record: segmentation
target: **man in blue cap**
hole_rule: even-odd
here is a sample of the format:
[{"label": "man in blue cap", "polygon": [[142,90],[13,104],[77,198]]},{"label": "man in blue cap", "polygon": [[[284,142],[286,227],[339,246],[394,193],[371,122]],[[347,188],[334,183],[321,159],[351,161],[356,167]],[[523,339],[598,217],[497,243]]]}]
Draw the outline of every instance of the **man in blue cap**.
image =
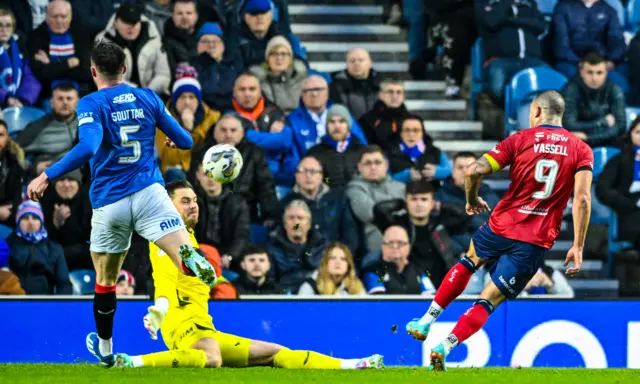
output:
[{"label": "man in blue cap", "polygon": [[242,22],[239,28],[239,38],[237,44],[232,45],[238,48],[245,70],[253,65],[261,65],[264,61],[266,46],[269,40],[273,37],[279,35],[285,35],[292,45],[295,57],[300,59],[306,62],[306,56],[300,43],[299,39],[292,34],[286,34],[281,31],[277,24],[273,22],[273,12],[270,0],[247,0],[246,4],[243,10]]},{"label": "man in blue cap", "polygon": [[197,33],[197,51],[198,55],[192,63],[198,73],[198,80],[202,87],[203,98],[206,103],[213,108],[222,111],[233,108],[231,102],[234,82],[243,70],[242,63],[232,58],[225,58],[225,43],[222,29],[218,23],[207,22],[202,25]]}]

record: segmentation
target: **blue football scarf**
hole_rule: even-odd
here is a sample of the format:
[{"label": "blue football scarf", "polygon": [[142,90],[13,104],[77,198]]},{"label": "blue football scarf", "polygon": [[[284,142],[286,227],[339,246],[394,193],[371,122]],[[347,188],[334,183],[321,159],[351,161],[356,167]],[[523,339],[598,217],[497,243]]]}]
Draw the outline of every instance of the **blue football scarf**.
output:
[{"label": "blue football scarf", "polygon": [[11,38],[10,43],[10,52],[1,45],[0,46],[0,88],[4,89],[7,92],[8,96],[14,96],[21,81],[23,64],[21,55],[17,44],[14,38]]},{"label": "blue football scarf", "polygon": [[640,146],[634,146],[635,155],[634,174],[634,181],[636,182],[640,182]]},{"label": "blue football scarf", "polygon": [[49,53],[51,60],[59,61],[67,59],[73,57],[75,54],[74,45],[70,34],[68,31],[63,34],[58,34],[54,33],[49,29],[50,38]]},{"label": "blue football scarf", "polygon": [[22,238],[27,242],[31,244],[36,244],[43,240],[47,239],[48,234],[43,224],[40,230],[36,232],[32,233],[24,232],[19,228],[19,224],[16,228],[16,235],[21,238]]},{"label": "blue football scarf", "polygon": [[345,140],[338,142],[332,139],[329,134],[326,134],[323,138],[323,140],[338,152],[340,153],[345,152],[348,148],[350,144],[352,139],[352,135],[350,133]]},{"label": "blue football scarf", "polygon": [[401,151],[407,156],[414,162],[425,152],[426,148],[423,140],[420,140],[417,144],[411,147],[407,146],[405,143],[401,141],[400,144]]}]

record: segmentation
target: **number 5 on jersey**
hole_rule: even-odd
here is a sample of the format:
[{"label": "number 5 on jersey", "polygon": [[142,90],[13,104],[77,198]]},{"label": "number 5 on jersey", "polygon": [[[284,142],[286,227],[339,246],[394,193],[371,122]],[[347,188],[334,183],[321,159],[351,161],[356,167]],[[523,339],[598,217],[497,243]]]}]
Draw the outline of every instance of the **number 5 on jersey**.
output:
[{"label": "number 5 on jersey", "polygon": [[543,190],[533,193],[531,197],[534,199],[538,199],[543,200],[549,198],[553,192],[553,189],[555,185],[559,169],[558,163],[554,160],[547,159],[543,159],[538,161],[535,167],[535,174],[534,176],[536,181],[544,184]]},{"label": "number 5 on jersey", "polygon": [[141,155],[141,145],[139,141],[130,139],[129,135],[135,134],[140,128],[140,125],[124,125],[120,127],[120,132],[121,146],[126,150],[131,149],[133,153],[132,155],[123,155],[118,158],[118,163],[123,164],[131,164],[136,162],[140,159]]}]

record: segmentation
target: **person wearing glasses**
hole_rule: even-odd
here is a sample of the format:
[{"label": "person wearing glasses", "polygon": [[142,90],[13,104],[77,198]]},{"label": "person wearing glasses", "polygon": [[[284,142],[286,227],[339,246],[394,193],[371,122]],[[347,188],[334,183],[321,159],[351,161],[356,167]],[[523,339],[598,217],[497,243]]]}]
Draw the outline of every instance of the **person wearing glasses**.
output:
[{"label": "person wearing glasses", "polygon": [[427,133],[421,117],[414,115],[410,115],[402,121],[397,137],[389,145],[387,149],[391,173],[394,179],[406,183],[412,180],[419,180],[423,179],[434,182],[434,185],[440,185],[439,181],[446,179],[451,175],[451,166],[445,153],[433,144],[433,140]]},{"label": "person wearing glasses", "polygon": [[37,100],[41,90],[41,85],[35,77],[31,70],[27,57],[22,56],[25,50],[14,36],[16,25],[16,19],[14,14],[8,9],[4,8],[0,8],[0,74],[0,107],[4,108],[9,107],[20,107],[34,104]]},{"label": "person wearing glasses", "polygon": [[420,270],[419,266],[410,259],[411,246],[406,229],[400,226],[391,226],[385,231],[379,258],[375,264],[368,266],[363,266],[363,280],[368,294],[393,294],[397,295],[426,294],[431,294],[435,292],[435,288],[426,272]]},{"label": "person wearing glasses", "polygon": [[378,99],[374,104],[372,109],[360,117],[358,121],[363,130],[366,137],[370,144],[375,144],[384,147],[388,144],[398,131],[403,120],[410,115],[405,104],[405,92],[403,82],[397,79],[387,79],[382,81]]},{"label": "person wearing glasses", "polygon": [[387,174],[389,165],[380,146],[372,145],[365,148],[358,162],[359,175],[355,176],[347,185],[346,192],[352,210],[356,218],[362,223],[365,237],[366,251],[379,250],[382,244],[382,234],[374,222],[374,205],[382,201],[405,198],[405,184],[394,180]]},{"label": "person wearing glasses", "polygon": [[[293,128],[295,143],[298,152],[301,157],[305,155],[309,149],[321,142],[323,137],[327,134],[327,117],[328,111],[332,104],[329,100],[329,88],[326,79],[319,75],[310,75],[302,84],[302,104],[288,115],[288,125]],[[352,117],[353,122],[351,129],[351,133],[361,141],[365,146],[368,142],[361,128]]]},{"label": "person wearing glasses", "polygon": [[[323,168],[319,160],[312,156],[307,156],[298,163],[295,175],[296,182],[292,191],[280,201],[282,213],[291,201],[302,200],[307,204],[311,212],[313,227],[321,233],[330,242],[343,242],[355,256],[360,248],[360,237],[354,217],[343,189],[339,188],[334,188],[327,184],[323,175]],[[278,217],[282,217],[281,213]]]}]

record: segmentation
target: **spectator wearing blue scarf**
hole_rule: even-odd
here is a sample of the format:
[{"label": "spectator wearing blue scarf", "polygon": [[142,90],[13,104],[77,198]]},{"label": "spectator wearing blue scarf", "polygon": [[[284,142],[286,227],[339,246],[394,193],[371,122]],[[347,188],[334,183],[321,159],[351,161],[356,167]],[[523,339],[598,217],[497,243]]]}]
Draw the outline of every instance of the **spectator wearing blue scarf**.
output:
[{"label": "spectator wearing blue scarf", "polygon": [[31,105],[36,102],[41,89],[41,85],[36,79],[27,61],[23,57],[21,48],[13,35],[16,27],[16,19],[12,12],[6,9],[0,8],[0,107],[21,107],[25,105]]},{"label": "spectator wearing blue scarf", "polygon": [[58,244],[50,241],[44,225],[44,216],[40,204],[26,199],[19,207],[16,217],[16,230],[7,240],[10,250],[9,269],[15,273],[27,294],[31,295],[72,294],[72,289],[67,266],[62,247]]},{"label": "spectator wearing blue scarf", "polygon": [[446,154],[433,144],[431,137],[427,134],[421,118],[415,115],[410,115],[402,121],[400,130],[397,138],[391,142],[387,148],[390,170],[395,180],[407,183],[411,180],[415,180],[426,179],[432,181],[439,181],[448,178],[451,174],[451,166]]},{"label": "spectator wearing blue scarf", "polygon": [[307,156],[312,156],[318,159],[322,166],[324,175],[325,184],[328,184],[332,188],[345,187],[348,182],[352,179],[358,168],[358,161],[365,147],[355,135],[351,133],[351,128],[353,124],[353,120],[350,111],[343,105],[339,104],[335,104],[328,109],[326,121],[326,128],[327,134],[322,137],[321,143],[312,148],[307,152]]},{"label": "spectator wearing blue scarf", "polygon": [[[90,66],[90,55],[93,43],[91,34],[79,27],[77,23],[72,23],[72,13],[71,6],[67,1],[55,0],[50,2],[47,11],[46,21],[31,32],[27,41],[27,45],[31,67],[38,80],[42,84],[41,101],[48,99],[51,95],[51,83],[58,79],[69,79],[79,84],[81,97],[95,88],[91,77]],[[85,15],[77,15],[77,18],[81,18]]]}]

